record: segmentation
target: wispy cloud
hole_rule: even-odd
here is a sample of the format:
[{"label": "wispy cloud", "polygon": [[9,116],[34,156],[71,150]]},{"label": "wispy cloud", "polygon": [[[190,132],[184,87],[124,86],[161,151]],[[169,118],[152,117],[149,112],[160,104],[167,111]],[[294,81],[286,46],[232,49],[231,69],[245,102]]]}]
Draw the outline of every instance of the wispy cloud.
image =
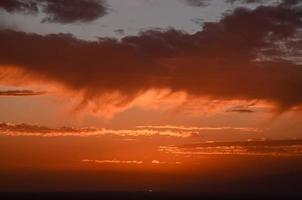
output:
[{"label": "wispy cloud", "polygon": [[92,163],[105,164],[139,164],[137,165],[143,164],[143,161],[129,160],[119,160],[115,159],[111,160],[97,160],[83,159],[82,162]]},{"label": "wispy cloud", "polygon": [[151,163],[156,165],[160,164],[158,165],[165,164],[174,164],[179,165],[183,163],[178,161],[174,162],[169,162],[156,160],[152,160]]},{"label": "wispy cloud", "polygon": [[43,126],[24,124],[0,123],[0,135],[5,136],[25,136],[48,137],[68,137],[66,136],[81,137],[98,136],[107,135],[111,135],[124,137],[125,136],[135,137],[142,136],[148,137],[149,136],[168,136],[175,137],[186,138],[200,134],[204,131],[223,131],[230,130],[246,132],[261,132],[261,130],[253,128],[229,127],[196,127],[174,126],[138,126],[134,129],[115,129],[95,128],[91,127],[85,128],[61,127],[62,128],[51,128]]},{"label": "wispy cloud", "polygon": [[0,96],[36,96],[45,94],[47,92],[40,91],[24,90],[8,90],[4,91],[0,91]]},{"label": "wispy cloud", "polygon": [[231,112],[244,113],[254,113],[255,111],[248,109],[231,109],[233,110],[229,110],[226,112]]},{"label": "wispy cloud", "polygon": [[[211,2],[211,0],[185,0],[189,5],[194,6],[201,7],[209,5]],[[245,4],[252,3],[256,3],[261,4],[265,2],[264,0],[223,0],[227,3],[232,3],[230,4],[239,3]]]},{"label": "wispy cloud", "polygon": [[229,127],[225,126],[219,127],[205,127],[187,126],[177,126],[169,125],[165,125],[163,126],[137,126],[137,128],[141,129],[145,129],[164,130],[172,130],[189,131],[193,131],[191,132],[198,131],[218,131],[231,130],[235,131],[252,132],[262,132],[264,131],[258,128],[242,127]]},{"label": "wispy cloud", "polygon": [[302,156],[302,140],[267,140],[269,141],[263,140],[265,141],[255,141],[233,142],[213,142],[197,144],[177,146],[163,146],[159,147],[159,151],[172,154],[186,156],[223,156],[227,155],[242,156]]},{"label": "wispy cloud", "polygon": [[24,124],[20,124],[0,123],[0,135],[5,136],[25,136],[48,137],[65,137],[70,136],[77,137],[100,136],[104,135],[125,136],[130,136],[134,137],[141,136],[152,136],[156,135],[161,136],[184,137],[191,137],[191,131],[183,131],[163,130],[141,129],[118,129],[120,130],[115,129],[95,128],[74,128],[70,127],[52,128],[47,127],[43,126]]},{"label": "wispy cloud", "polygon": [[87,159],[83,159],[82,162],[88,163],[105,164],[135,164],[139,165],[144,164],[148,164],[161,165],[166,164],[170,165],[172,164],[179,165],[183,163],[179,162],[171,162],[155,160],[149,161],[147,162],[135,160],[120,160],[116,159],[108,160],[99,160]]}]

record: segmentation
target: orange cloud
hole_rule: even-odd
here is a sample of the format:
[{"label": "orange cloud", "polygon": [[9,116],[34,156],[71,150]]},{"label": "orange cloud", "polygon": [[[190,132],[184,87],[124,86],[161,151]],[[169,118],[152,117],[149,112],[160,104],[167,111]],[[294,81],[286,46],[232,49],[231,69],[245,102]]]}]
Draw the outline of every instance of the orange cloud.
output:
[{"label": "orange cloud", "polygon": [[[83,159],[82,162],[90,163],[105,164],[137,164],[139,165],[143,164],[147,164],[146,162],[144,163],[143,161],[131,160],[119,160],[115,159],[111,160],[95,160],[87,159]],[[157,160],[153,160],[149,163],[154,164],[174,164],[179,165],[183,163],[179,162],[166,162]]]},{"label": "orange cloud", "polygon": [[160,151],[177,155],[188,156],[202,156],[200,157],[209,156],[262,156],[284,156],[302,156],[302,140],[263,140],[261,141],[254,141],[232,142],[209,142],[197,144],[177,146],[163,146],[159,147],[159,151]]},{"label": "orange cloud", "polygon": [[230,130],[248,132],[263,132],[263,130],[257,128],[241,127],[197,127],[191,126],[193,127],[183,126],[178,126],[166,125],[164,126],[137,126],[137,128],[142,129],[149,129],[170,130],[174,130],[189,131],[193,131],[191,132],[198,131],[217,131]]},{"label": "orange cloud", "polygon": [[137,165],[143,164],[143,161],[130,160],[124,161],[126,160],[119,160],[113,159],[115,160],[95,160],[83,159],[82,162],[98,163],[99,164],[139,164]]},{"label": "orange cloud", "polygon": [[151,163],[154,164],[174,164],[179,165],[183,163],[176,161],[178,162],[168,162],[156,160],[152,160]]},{"label": "orange cloud", "polygon": [[52,128],[47,127],[43,126],[24,124],[20,124],[0,123],[0,135],[5,136],[11,136],[16,137],[20,136],[43,137],[80,137],[99,136],[110,135],[124,137],[134,137],[143,136],[147,137],[154,136],[165,136],[185,138],[202,134],[202,131],[218,131],[235,130],[233,131],[257,133],[262,131],[259,129],[253,128],[231,127],[195,127],[173,126],[139,126],[135,129],[122,129],[118,130],[116,129],[94,128],[74,128],[70,127]]}]

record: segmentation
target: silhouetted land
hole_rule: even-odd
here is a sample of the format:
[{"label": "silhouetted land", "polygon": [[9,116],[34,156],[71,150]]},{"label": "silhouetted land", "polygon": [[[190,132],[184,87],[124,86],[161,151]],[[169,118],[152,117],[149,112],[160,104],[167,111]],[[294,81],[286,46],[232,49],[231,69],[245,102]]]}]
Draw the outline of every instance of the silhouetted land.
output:
[{"label": "silhouetted land", "polygon": [[0,196],[1,199],[27,200],[65,200],[69,199],[74,200],[88,200],[92,199],[113,200],[155,200],[159,199],[168,200],[168,199],[175,200],[182,199],[186,200],[195,199],[209,200],[222,199],[258,199],[285,199],[283,200],[294,199],[301,200],[302,195],[272,195],[246,194],[237,194],[219,195],[197,194],[163,193],[137,192],[60,192],[56,193],[44,192],[46,193],[41,192],[39,193],[1,193]]}]

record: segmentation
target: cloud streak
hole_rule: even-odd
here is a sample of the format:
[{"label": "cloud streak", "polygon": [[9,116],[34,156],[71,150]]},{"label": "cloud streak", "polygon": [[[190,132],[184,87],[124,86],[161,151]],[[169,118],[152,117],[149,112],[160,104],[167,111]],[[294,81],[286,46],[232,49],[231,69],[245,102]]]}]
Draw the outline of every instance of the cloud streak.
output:
[{"label": "cloud streak", "polygon": [[4,91],[0,91],[0,96],[37,96],[45,94],[45,92],[34,91],[30,90],[8,90]]},{"label": "cloud streak", "polygon": [[156,160],[152,160],[151,162],[147,162],[134,160],[120,160],[116,159],[108,160],[97,160],[87,159],[83,159],[82,162],[87,163],[104,164],[114,164],[121,165],[119,164],[133,165],[151,164],[156,165],[178,165],[183,164],[180,162],[168,162]]},{"label": "cloud streak", "polygon": [[223,127],[219,128],[204,127],[179,127],[165,126],[161,127],[143,126],[139,126],[135,129],[116,129],[94,128],[74,128],[70,127],[52,128],[42,126],[26,124],[22,124],[0,123],[0,136],[23,137],[81,137],[102,136],[109,135],[123,137],[137,137],[142,136],[146,137],[157,136],[164,136],[184,138],[200,135],[205,131],[220,131],[231,130],[246,133],[246,132],[255,133],[261,132],[261,130],[250,128]]},{"label": "cloud streak", "polygon": [[[210,2],[211,4],[211,0],[185,0],[189,5],[193,6],[202,7],[207,6]],[[244,4],[255,3],[262,3],[265,1],[261,0],[223,0],[227,3],[233,4],[237,2],[240,3]]]},{"label": "cloud streak", "polygon": [[146,129],[171,130],[190,131],[194,132],[195,131],[219,131],[230,130],[234,131],[251,132],[257,132],[255,133],[263,132],[263,130],[257,128],[241,127],[197,127],[191,126],[193,127],[187,126],[178,126],[167,125],[163,126],[137,126],[137,128],[142,129]]},{"label": "cloud streak", "polygon": [[177,155],[188,156],[202,156],[200,157],[209,156],[262,156],[279,157],[298,156],[302,156],[302,140],[265,140],[261,141],[254,141],[232,142],[212,142],[196,144],[177,146],[163,146],[159,147],[159,151],[160,151]]},{"label": "cloud streak", "polygon": [[82,162],[90,163],[105,164],[136,164],[140,165],[143,164],[143,161],[129,160],[119,160],[115,159],[111,160],[97,160],[83,159]]},{"label": "cloud streak", "polygon": [[87,163],[105,164],[127,164],[134,165],[132,164],[139,165],[145,164],[162,165],[179,165],[183,163],[176,161],[178,162],[170,162],[155,160],[150,161],[152,162],[148,162],[133,160],[120,160],[116,159],[108,160],[97,160],[87,159],[83,159],[82,162]]},{"label": "cloud streak", "polygon": [[231,110],[226,111],[229,112],[242,113],[254,113],[254,111],[249,109],[233,109]]}]

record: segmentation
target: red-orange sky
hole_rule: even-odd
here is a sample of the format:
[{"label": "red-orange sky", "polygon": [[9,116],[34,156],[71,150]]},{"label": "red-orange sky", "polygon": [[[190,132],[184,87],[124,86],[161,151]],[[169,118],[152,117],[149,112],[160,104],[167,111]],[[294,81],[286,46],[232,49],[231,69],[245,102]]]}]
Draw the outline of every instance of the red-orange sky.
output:
[{"label": "red-orange sky", "polygon": [[[0,190],[155,190],[177,188],[184,191],[200,191],[200,185],[223,184],[237,180],[286,174],[300,173],[302,153],[302,58],[302,3],[298,0],[150,0],[80,0],[68,1],[46,0],[0,0],[0,174],[4,181],[0,181]],[[68,175],[65,182],[59,178],[65,171]],[[220,192],[237,190],[230,187],[222,188]],[[27,179],[28,183],[22,186],[22,179]],[[47,181],[41,185],[41,177]]]}]

